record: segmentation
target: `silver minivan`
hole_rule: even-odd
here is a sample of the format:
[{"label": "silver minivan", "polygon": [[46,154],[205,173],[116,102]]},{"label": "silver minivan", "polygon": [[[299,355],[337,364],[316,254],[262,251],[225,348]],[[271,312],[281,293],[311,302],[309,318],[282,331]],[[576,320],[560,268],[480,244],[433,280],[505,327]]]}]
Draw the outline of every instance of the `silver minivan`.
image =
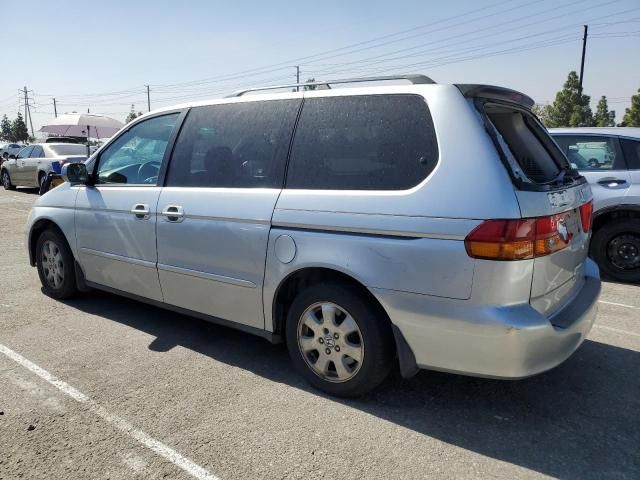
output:
[{"label": "silver minivan", "polygon": [[168,108],[142,116],[126,126],[86,162],[64,165],[65,183],[38,199],[25,227],[30,261],[37,268],[45,293],[61,300],[93,287],[250,332],[274,342],[286,342],[293,362],[313,386],[334,395],[351,396],[365,393],[380,383],[394,367],[406,378],[423,368],[486,377],[516,379],[546,371],[567,359],[583,341],[594,321],[600,284],[597,267],[587,256],[591,225],[592,194],[587,181],[571,165],[530,110],[533,100],[518,92],[493,86],[436,84],[426,76],[406,76],[407,85],[390,85],[388,77],[326,82],[298,92],[279,93],[275,87],[237,93],[223,99]]}]

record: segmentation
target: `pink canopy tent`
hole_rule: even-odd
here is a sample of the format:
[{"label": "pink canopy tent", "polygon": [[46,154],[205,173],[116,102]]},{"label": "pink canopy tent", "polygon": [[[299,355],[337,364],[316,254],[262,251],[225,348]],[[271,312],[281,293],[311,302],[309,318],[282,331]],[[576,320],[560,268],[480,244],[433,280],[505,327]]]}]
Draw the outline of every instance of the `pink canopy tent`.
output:
[{"label": "pink canopy tent", "polygon": [[85,113],[87,114],[72,113],[60,115],[48,124],[41,127],[39,131],[62,136],[69,136],[93,138],[99,139],[111,137],[125,125],[123,123],[113,118],[102,115]]}]

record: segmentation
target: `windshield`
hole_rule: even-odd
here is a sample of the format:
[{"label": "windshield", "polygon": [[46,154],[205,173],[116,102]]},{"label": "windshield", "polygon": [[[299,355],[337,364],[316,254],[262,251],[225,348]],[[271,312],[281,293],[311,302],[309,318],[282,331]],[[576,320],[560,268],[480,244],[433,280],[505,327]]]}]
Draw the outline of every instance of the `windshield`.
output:
[{"label": "windshield", "polygon": [[64,145],[49,145],[49,147],[57,156],[76,155],[87,155],[87,148],[85,145],[75,144],[66,144]]}]

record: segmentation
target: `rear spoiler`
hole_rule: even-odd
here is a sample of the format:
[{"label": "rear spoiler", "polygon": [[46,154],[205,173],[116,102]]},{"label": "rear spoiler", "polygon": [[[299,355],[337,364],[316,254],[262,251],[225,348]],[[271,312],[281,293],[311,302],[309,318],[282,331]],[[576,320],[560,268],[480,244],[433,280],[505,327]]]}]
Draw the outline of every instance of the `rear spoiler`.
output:
[{"label": "rear spoiler", "polygon": [[535,103],[533,99],[526,95],[517,91],[501,87],[488,85],[470,84],[457,84],[455,85],[465,97],[478,97],[502,101],[516,104],[531,109]]}]

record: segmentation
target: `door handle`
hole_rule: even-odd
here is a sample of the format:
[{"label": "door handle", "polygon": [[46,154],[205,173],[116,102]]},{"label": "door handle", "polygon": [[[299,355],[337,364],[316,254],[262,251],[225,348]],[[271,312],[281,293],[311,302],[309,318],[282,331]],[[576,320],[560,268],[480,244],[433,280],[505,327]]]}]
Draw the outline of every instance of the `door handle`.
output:
[{"label": "door handle", "polygon": [[137,219],[148,219],[150,216],[150,209],[149,205],[145,204],[136,204],[131,208],[131,213],[133,213]]},{"label": "door handle", "polygon": [[597,183],[606,187],[613,188],[627,183],[627,181],[623,179],[609,178],[604,178],[599,180],[598,179]]},{"label": "door handle", "polygon": [[167,221],[174,222],[181,222],[184,218],[184,210],[182,206],[172,205],[168,205],[162,210],[161,214],[166,217]]}]

